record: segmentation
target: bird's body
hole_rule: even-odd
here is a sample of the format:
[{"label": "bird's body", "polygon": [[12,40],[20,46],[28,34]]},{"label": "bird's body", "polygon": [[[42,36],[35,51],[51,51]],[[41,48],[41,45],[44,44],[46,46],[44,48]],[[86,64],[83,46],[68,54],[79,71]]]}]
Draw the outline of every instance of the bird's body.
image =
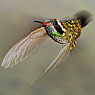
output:
[{"label": "bird's body", "polygon": [[90,22],[91,18],[91,14],[87,11],[81,11],[77,13],[73,16],[68,19],[66,19],[62,21],[63,20],[59,20],[55,18],[53,18],[48,20],[42,21],[44,22],[39,21],[35,21],[35,22],[40,23],[44,26],[32,32],[27,36],[21,40],[10,49],[4,58],[2,62],[2,66],[6,67],[4,68],[12,67],[16,64],[19,63],[28,56],[41,45],[41,43],[45,41],[46,38],[50,37],[56,42],[61,44],[65,44],[65,46],[61,51],[59,54],[53,61],[45,70],[36,80],[37,80],[51,70],[59,64],[62,59],[64,61],[67,57],[68,56],[70,51],[74,48],[75,48],[77,41],[81,33],[81,29],[84,27]]},{"label": "bird's body", "polygon": [[70,50],[71,50],[75,47],[77,40],[81,33],[81,27],[80,20],[76,19],[78,18],[72,18],[74,19],[71,18],[63,21],[56,19],[52,18],[52,20],[51,18],[47,25],[45,25],[45,27],[46,31],[51,38],[55,41],[61,44],[71,43]]}]

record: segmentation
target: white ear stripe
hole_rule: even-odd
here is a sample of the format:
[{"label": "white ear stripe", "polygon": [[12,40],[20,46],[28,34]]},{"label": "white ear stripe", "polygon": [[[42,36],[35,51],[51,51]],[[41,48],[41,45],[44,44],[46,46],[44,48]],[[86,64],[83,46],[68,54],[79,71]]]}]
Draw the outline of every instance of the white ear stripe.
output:
[{"label": "white ear stripe", "polygon": [[64,29],[60,22],[61,21],[57,20],[58,24],[59,26],[60,24],[60,26],[64,32],[66,31],[65,27]]}]

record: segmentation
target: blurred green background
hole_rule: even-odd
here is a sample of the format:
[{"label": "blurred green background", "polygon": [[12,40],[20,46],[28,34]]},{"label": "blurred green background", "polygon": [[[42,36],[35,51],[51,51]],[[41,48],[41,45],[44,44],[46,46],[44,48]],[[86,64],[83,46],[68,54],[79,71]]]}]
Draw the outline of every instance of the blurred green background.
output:
[{"label": "blurred green background", "polygon": [[0,0],[0,65],[2,61],[4,56],[11,46],[21,39],[26,35],[27,35],[33,30],[39,27],[39,24],[34,23],[33,20],[42,20],[54,17],[61,19],[68,16],[72,16],[75,13],[81,10],[86,10],[90,11],[93,15],[93,21],[83,29],[82,30],[82,34],[75,49],[70,55],[64,63],[63,63],[34,84],[32,86],[30,85],[33,80],[38,77],[41,72],[47,67],[58,54],[58,53],[63,46],[55,42],[51,39],[46,40],[39,49],[23,62],[22,63],[15,66],[14,68],[10,69],[5,69],[0,66],[0,95],[95,95],[95,29],[94,31],[95,25],[95,1],[93,0]]}]

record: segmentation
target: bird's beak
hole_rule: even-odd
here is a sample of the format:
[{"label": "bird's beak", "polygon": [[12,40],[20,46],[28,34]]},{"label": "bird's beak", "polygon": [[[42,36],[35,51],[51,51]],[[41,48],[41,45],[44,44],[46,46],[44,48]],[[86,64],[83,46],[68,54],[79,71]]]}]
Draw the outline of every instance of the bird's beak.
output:
[{"label": "bird's beak", "polygon": [[44,22],[38,21],[34,21],[34,22],[43,24],[44,25],[49,25],[51,23],[49,22]]},{"label": "bird's beak", "polygon": [[42,24],[44,22],[39,21],[35,21],[33,22],[40,23]]}]

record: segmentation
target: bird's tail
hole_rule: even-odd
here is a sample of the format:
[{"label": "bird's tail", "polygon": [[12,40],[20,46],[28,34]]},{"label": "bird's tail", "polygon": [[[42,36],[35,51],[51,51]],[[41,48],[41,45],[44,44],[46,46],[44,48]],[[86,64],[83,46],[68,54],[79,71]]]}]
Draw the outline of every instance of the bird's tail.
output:
[{"label": "bird's tail", "polygon": [[73,15],[76,17],[77,17],[77,20],[78,18],[81,22],[81,26],[82,28],[86,26],[92,19],[92,14],[89,12],[85,10],[81,10],[83,11],[80,11]]}]

